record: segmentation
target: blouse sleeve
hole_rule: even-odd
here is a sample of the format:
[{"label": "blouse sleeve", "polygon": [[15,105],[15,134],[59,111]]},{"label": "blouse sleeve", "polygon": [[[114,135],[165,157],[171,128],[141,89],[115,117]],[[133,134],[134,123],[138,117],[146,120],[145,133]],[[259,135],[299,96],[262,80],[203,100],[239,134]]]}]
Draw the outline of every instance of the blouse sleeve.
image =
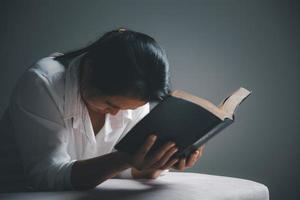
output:
[{"label": "blouse sleeve", "polygon": [[46,78],[32,70],[27,70],[20,79],[13,92],[10,103],[9,110],[10,117],[14,128],[14,135],[20,155],[28,185],[35,190],[59,190],[72,189],[70,178],[72,164],[76,161],[72,161],[67,151],[67,137],[68,131],[65,125],[57,104],[49,90],[50,83]]}]

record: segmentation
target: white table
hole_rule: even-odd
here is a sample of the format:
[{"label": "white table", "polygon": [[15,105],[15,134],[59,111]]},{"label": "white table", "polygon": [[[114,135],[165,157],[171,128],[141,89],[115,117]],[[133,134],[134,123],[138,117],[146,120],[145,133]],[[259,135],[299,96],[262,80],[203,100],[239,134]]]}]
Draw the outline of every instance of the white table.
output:
[{"label": "white table", "polygon": [[268,188],[264,185],[259,183],[247,180],[221,176],[208,175],[195,173],[170,172],[165,175],[155,180],[142,180],[138,181],[130,179],[111,179],[106,181],[93,190],[83,191],[48,192],[18,193],[6,193],[0,194],[0,199],[15,200],[33,200],[48,199],[63,200],[67,199],[78,200],[94,199],[101,200],[175,200],[247,200],[269,200],[269,195]]}]

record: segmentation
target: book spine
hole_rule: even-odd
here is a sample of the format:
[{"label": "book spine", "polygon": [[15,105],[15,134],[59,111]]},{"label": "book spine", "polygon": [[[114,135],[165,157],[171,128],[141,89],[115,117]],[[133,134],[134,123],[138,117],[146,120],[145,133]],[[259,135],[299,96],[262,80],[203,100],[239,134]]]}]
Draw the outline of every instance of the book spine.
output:
[{"label": "book spine", "polygon": [[196,150],[204,144],[210,139],[223,130],[231,124],[232,124],[234,120],[228,119],[230,118],[225,118],[223,122],[219,124],[215,127],[212,129],[206,134],[192,145],[191,145],[185,149],[182,153],[177,156],[179,157],[187,157]]}]

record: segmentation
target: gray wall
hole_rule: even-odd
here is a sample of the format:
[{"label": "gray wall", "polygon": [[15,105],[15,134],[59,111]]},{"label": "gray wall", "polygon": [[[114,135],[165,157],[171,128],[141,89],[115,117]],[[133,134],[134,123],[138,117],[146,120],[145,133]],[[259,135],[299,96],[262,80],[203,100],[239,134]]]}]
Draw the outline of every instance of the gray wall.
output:
[{"label": "gray wall", "polygon": [[204,1],[147,1],[143,0],[121,1],[88,1],[56,0],[6,1],[0,0],[0,56],[1,60],[0,73],[0,114],[4,111],[14,84],[24,69],[39,58],[55,51],[65,51],[80,47],[94,40],[106,31],[121,26],[125,26],[135,30],[147,33],[157,39],[166,50],[171,64],[173,88],[183,89],[211,100],[216,104],[229,93],[241,86],[251,89],[254,93],[237,111],[235,124],[210,141],[206,146],[205,153],[196,166],[188,171],[245,178],[263,183],[269,187],[271,199],[299,199],[300,177],[300,152],[299,143],[300,135],[298,126],[299,114],[300,56],[299,5],[298,1],[265,1],[261,0],[241,1],[208,0]]}]

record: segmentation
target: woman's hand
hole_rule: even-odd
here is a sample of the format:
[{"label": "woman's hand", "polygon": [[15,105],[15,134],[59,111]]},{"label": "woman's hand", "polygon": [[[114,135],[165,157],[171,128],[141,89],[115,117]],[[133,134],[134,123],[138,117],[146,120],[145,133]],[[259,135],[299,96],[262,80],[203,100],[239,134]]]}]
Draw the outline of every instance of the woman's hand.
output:
[{"label": "woman's hand", "polygon": [[164,170],[156,169],[140,170],[134,169],[136,168],[131,168],[131,174],[134,179],[154,179],[158,178],[163,171]]},{"label": "woman's hand", "polygon": [[133,177],[134,178],[139,179],[143,178],[150,179],[154,179],[160,176],[160,175],[163,171],[163,170],[171,168],[182,171],[190,167],[194,166],[195,163],[199,160],[203,153],[204,149],[204,145],[203,145],[198,149],[186,159],[180,159],[179,162],[175,163],[174,164],[163,169],[155,169],[141,170],[141,171],[134,168],[133,167],[131,172]]},{"label": "woman's hand", "polygon": [[204,145],[203,145],[193,153],[187,158],[180,159],[178,163],[171,168],[182,171],[193,166],[194,166],[195,163],[199,160],[203,153],[204,149]]},{"label": "woman's hand", "polygon": [[175,147],[175,143],[173,142],[168,142],[162,146],[162,147],[152,154],[151,155],[147,155],[151,148],[154,144],[156,140],[157,137],[154,135],[150,135],[147,139],[144,145],[132,156],[128,156],[128,161],[132,168],[132,174],[134,178],[154,178],[158,177],[163,170],[168,169],[173,166],[177,161],[178,163],[178,159],[170,159],[174,153],[176,153],[178,149]]}]

